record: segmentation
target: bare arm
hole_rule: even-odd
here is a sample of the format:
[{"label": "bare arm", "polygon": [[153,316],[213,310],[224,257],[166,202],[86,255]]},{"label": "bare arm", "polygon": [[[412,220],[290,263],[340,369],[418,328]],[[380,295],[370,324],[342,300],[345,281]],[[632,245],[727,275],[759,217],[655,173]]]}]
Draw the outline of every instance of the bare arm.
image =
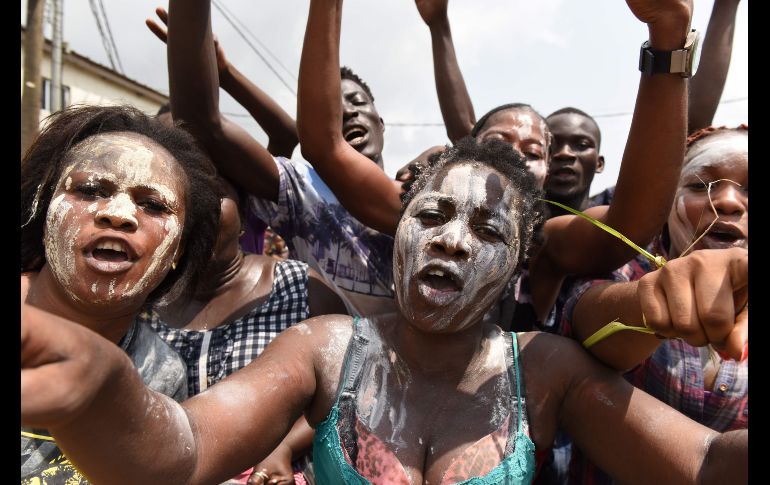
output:
[{"label": "bare arm", "polygon": [[[279,106],[274,100],[242,74],[239,70],[227,60],[223,49],[214,34],[214,42],[220,86],[248,111],[266,133],[269,139],[267,148],[270,153],[279,156],[290,158],[298,142],[295,120]],[[165,28],[159,25],[153,19],[147,19],[146,23],[149,29],[163,42],[167,42],[167,32]],[[157,7],[155,12],[164,25],[168,25],[168,12],[161,7]]]},{"label": "bare arm", "polygon": [[267,135],[269,139],[267,149],[271,154],[290,158],[299,142],[297,132],[295,120],[269,96],[247,78],[234,66],[228,62],[224,70],[220,72],[220,86],[250,113]]},{"label": "bare arm", "polygon": [[[562,404],[559,422],[588,458],[619,481],[627,483],[747,483],[748,430],[720,434],[692,420],[641,390],[633,387],[621,377],[591,361],[583,354],[583,362],[574,359],[573,364],[578,370]],[[708,464],[719,463],[719,469],[712,469]]]},{"label": "bare arm", "polygon": [[219,110],[219,76],[210,19],[210,0],[194,0],[190,1],[172,0],[169,5],[168,59],[172,114],[207,150],[220,171],[230,180],[237,181],[239,186],[255,196],[275,201],[278,195],[278,170],[271,154],[243,129],[223,117]]},{"label": "bare arm", "polygon": [[417,9],[430,30],[432,45],[434,72],[434,77],[441,111],[449,139],[454,142],[470,134],[476,122],[473,106],[458,63],[453,43],[450,25],[447,14],[448,0],[415,0]]},{"label": "bare arm", "polygon": [[342,11],[342,0],[311,0],[300,66],[299,81],[297,127],[303,156],[312,164],[342,204],[354,217],[373,228],[387,234],[395,234],[400,208],[400,183],[392,180],[371,160],[359,153],[346,142],[342,135],[341,84],[339,58],[340,26]]},{"label": "bare arm", "polygon": [[[586,456],[618,481],[624,483],[741,483],[746,481],[747,445],[747,430],[721,434],[694,421],[625,381],[618,373],[599,364],[573,341],[549,334],[531,333],[522,335],[522,349],[521,354],[533,440],[538,447],[551,445],[557,427],[565,430]],[[710,467],[718,463],[721,469],[715,470]]]},{"label": "bare arm", "polygon": [[715,0],[712,10],[702,47],[701,63],[697,72],[692,78],[690,84],[688,123],[688,134],[711,125],[725,85],[731,58],[736,16],[739,0]]},{"label": "bare arm", "polygon": [[[305,323],[311,331],[304,333],[292,328],[280,334],[260,357],[244,368],[181,405],[146,388],[129,359],[118,347],[82,326],[24,305],[22,312],[22,421],[23,425],[47,428],[70,460],[95,483],[219,483],[263,459],[289,431],[305,409],[311,410],[310,404],[317,395],[317,376],[315,370],[316,348],[323,345],[329,320]],[[330,397],[321,397],[316,414],[329,413]],[[95,373],[92,359],[101,363]]]},{"label": "bare arm", "polygon": [[[588,209],[586,213],[619,231],[641,246],[646,245],[663,226],[670,210],[678,181],[685,149],[687,101],[687,80],[677,75],[667,74],[646,75],[642,74],[629,136],[624,152],[614,199],[611,205]],[[543,318],[550,309],[561,282],[560,276],[570,274],[595,274],[613,270],[632,258],[636,253],[619,240],[605,233],[584,219],[569,215],[549,219],[545,225],[545,241],[539,252],[532,257],[530,268],[532,292],[537,314]],[[634,14],[648,25],[650,42],[655,50],[671,50],[683,47],[689,28],[693,3],[688,0],[667,0],[663,6],[647,0],[627,0]]]},{"label": "bare arm", "polygon": [[[682,338],[692,346],[715,345],[736,360],[740,359],[748,337],[748,309],[744,308],[748,295],[748,250],[737,248],[721,250],[699,250],[685,257],[669,261],[664,268],[647,274],[637,281],[625,283],[611,283],[592,287],[581,296],[574,309],[572,322],[574,338],[580,343],[612,320],[617,319],[625,325],[643,327],[642,313],[646,318],[647,325],[661,335],[670,338]],[[626,370],[640,363],[654,352],[662,341],[653,335],[624,330],[616,333],[589,348],[592,354],[608,365],[620,370]]]}]

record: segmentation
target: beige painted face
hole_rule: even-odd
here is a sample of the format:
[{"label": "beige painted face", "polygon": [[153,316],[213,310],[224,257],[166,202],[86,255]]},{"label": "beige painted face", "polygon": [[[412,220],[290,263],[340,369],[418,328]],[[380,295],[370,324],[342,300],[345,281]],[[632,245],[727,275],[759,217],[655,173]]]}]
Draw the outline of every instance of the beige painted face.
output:
[{"label": "beige painted face", "polygon": [[426,331],[437,332],[450,332],[462,330],[478,322],[512,276],[519,251],[518,220],[514,204],[516,192],[512,183],[495,169],[478,163],[467,162],[453,165],[439,171],[423,190],[411,201],[397,229],[394,252],[394,272],[397,301],[401,311],[413,324]]},{"label": "beige painted face", "polygon": [[[711,135],[697,142],[688,149],[673,206],[668,219],[668,227],[671,243],[671,257],[678,256],[703,234],[701,238],[692,249],[716,249],[734,247],[748,247],[748,133],[729,130]],[[715,218],[714,208],[718,216],[718,221],[711,226]],[[711,183],[710,194],[708,188]]]},{"label": "beige painted face", "polygon": [[142,303],[146,297],[165,277],[174,258],[180,254],[180,243],[185,211],[185,175],[171,154],[147,137],[132,133],[121,132],[96,135],[81,142],[67,155],[69,163],[63,171],[48,209],[45,230],[46,260],[57,280],[69,296],[77,301],[99,303],[125,301]]}]

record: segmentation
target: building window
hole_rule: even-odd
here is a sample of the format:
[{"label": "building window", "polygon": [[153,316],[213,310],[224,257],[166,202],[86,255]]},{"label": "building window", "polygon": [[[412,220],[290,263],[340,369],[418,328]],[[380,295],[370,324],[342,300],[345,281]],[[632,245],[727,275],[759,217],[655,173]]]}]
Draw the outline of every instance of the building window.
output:
[{"label": "building window", "polygon": [[[51,88],[52,86],[50,78],[42,78],[43,83],[41,93],[41,107],[42,109],[50,112],[52,100],[51,95]],[[62,107],[65,108],[70,105],[70,87],[63,84],[61,88],[62,96]]]}]

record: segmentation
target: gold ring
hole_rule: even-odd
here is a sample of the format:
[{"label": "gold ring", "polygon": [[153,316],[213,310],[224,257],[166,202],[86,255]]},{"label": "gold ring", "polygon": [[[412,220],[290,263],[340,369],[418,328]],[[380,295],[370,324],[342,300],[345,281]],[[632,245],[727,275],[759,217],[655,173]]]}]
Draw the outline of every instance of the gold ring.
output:
[{"label": "gold ring", "polygon": [[255,472],[255,475],[259,476],[263,478],[263,480],[267,481],[269,479],[269,475],[263,472],[264,471],[258,471],[260,472]]}]

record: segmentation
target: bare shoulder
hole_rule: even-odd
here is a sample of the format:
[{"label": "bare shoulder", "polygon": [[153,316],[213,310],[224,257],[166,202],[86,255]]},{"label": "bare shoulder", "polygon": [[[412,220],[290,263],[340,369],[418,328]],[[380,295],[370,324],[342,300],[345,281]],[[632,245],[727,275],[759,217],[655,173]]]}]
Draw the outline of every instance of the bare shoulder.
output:
[{"label": "bare shoulder", "polygon": [[527,332],[518,334],[522,365],[525,369],[529,367],[537,370],[538,380],[547,376],[551,382],[561,382],[594,367],[594,364],[601,367],[587,351],[576,341],[569,338],[544,332]]},{"label": "bare shoulder", "polygon": [[559,423],[562,404],[577,376],[591,358],[577,342],[564,337],[543,332],[527,332],[518,334],[522,375],[526,392],[527,409],[531,424],[530,431],[532,440],[538,448],[551,446]]},{"label": "bare shoulder", "polygon": [[353,318],[347,315],[333,314],[314,317],[303,321],[291,327],[284,332],[293,334],[295,338],[303,340],[303,344],[312,355],[316,377],[316,395],[310,407],[307,417],[309,422],[314,426],[326,417],[335,400],[340,381],[345,355],[353,333]]},{"label": "bare shoulder", "polygon": [[342,314],[329,314],[312,317],[297,323],[285,331],[287,333],[294,333],[316,344],[341,341],[347,342],[352,335],[353,328],[352,325],[353,318],[351,316]]}]

